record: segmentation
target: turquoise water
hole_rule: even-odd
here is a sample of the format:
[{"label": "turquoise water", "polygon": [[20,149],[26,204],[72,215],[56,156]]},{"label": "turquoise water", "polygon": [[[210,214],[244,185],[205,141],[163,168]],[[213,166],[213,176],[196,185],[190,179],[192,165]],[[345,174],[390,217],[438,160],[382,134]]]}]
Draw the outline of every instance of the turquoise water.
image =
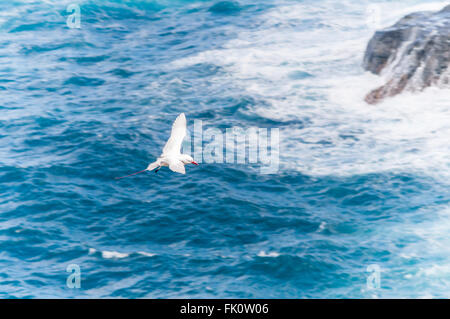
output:
[{"label": "turquoise water", "polygon": [[[382,80],[363,71],[361,65],[365,45],[377,27],[387,26],[411,11],[442,8],[446,2],[412,1],[377,1],[375,8],[371,2],[329,1],[128,1],[77,1],[81,8],[81,29],[71,29],[66,25],[68,1],[12,1],[0,3],[0,297],[82,298],[103,297],[138,298],[214,297],[219,298],[325,298],[449,297],[450,263],[449,119],[448,91],[430,89],[421,94],[406,94],[376,106],[365,105],[363,96]],[[145,168],[160,152],[168,136],[173,119],[181,112],[186,112],[190,132],[195,119],[203,121],[203,126],[223,129],[235,126],[280,129],[280,168],[276,174],[262,175],[257,164],[206,164],[188,168],[185,177],[165,169],[117,181],[117,177]],[[69,289],[66,284],[68,264],[80,265],[81,288]],[[370,265],[380,266],[380,288],[370,289],[366,284]],[[379,9],[378,21],[369,17]]]}]

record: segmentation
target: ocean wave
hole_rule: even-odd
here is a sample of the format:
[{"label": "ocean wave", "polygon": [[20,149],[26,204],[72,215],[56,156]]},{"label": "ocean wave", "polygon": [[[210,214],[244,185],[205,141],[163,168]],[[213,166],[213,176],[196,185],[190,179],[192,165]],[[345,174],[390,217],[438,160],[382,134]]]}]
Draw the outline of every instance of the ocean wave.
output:
[{"label": "ocean wave", "polygon": [[[182,1],[82,1],[82,28],[74,30],[65,25],[67,1],[29,1],[2,2],[0,13],[1,41],[0,70],[2,93],[0,128],[0,230],[2,297],[218,298],[301,298],[448,297],[449,231],[448,143],[449,129],[448,92],[431,88],[420,94],[404,94],[373,107],[363,103],[363,96],[384,79],[364,73],[360,65],[366,44],[375,29],[365,21],[366,7],[373,2],[239,0],[234,2]],[[145,168],[160,152],[167,139],[174,117],[185,111],[190,130],[195,119],[222,131],[231,126],[281,128],[280,169],[276,174],[262,176],[255,167],[244,164],[204,163],[198,167],[188,167],[186,176],[174,175],[167,169],[118,181],[113,178]],[[402,2],[376,1],[383,11],[381,27],[390,25],[407,12],[441,6],[441,2],[409,0]],[[366,289],[367,265],[380,265],[382,288],[375,293]],[[64,284],[69,264],[80,265],[83,289],[71,290]]]},{"label": "ocean wave", "polygon": [[280,254],[276,252],[271,252],[267,253],[263,250],[261,251],[256,255],[259,257],[263,257],[261,258],[268,257],[274,258],[280,256]]},{"label": "ocean wave", "polygon": [[158,254],[142,251],[141,251],[129,253],[120,252],[116,251],[104,250],[98,251],[97,249],[93,248],[89,248],[88,251],[89,255],[92,255],[97,253],[97,252],[101,254],[102,258],[107,259],[121,259],[129,257],[132,255],[139,255],[147,257],[153,257],[157,255]]},{"label": "ocean wave", "polygon": [[[326,2],[316,6],[305,4],[288,4],[276,7],[260,17],[258,27],[252,30],[241,30],[236,39],[231,40],[220,49],[205,51],[195,55],[173,61],[170,67],[177,69],[205,63],[220,66],[226,72],[216,75],[216,82],[221,85],[230,81],[248,94],[265,102],[255,104],[243,112],[262,118],[283,122],[300,121],[305,126],[291,125],[280,127],[282,168],[314,175],[336,175],[346,176],[391,171],[425,173],[442,181],[448,180],[450,166],[447,139],[450,133],[450,112],[448,105],[449,91],[431,88],[420,94],[407,94],[388,100],[378,106],[369,106],[364,101],[364,95],[383,80],[363,72],[361,65],[366,44],[373,32],[362,17],[369,2],[364,2],[357,5],[344,4],[348,9],[337,14],[326,9],[333,4]],[[389,12],[382,19],[380,25],[387,26],[404,15],[406,11],[442,8],[447,3],[438,2],[408,6],[385,2],[380,4],[381,12]],[[331,32],[329,27],[304,30],[303,25],[311,22],[303,17],[315,17],[318,24],[339,25],[345,20],[346,27],[335,29]],[[292,77],[292,74],[308,74],[308,76]]]}]

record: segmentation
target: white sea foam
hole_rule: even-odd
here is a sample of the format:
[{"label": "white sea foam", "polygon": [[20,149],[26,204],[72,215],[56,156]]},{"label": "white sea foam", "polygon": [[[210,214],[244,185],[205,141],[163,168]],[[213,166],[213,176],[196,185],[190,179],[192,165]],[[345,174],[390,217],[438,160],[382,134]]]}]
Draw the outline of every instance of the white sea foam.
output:
[{"label": "white sea foam", "polygon": [[[446,298],[450,297],[448,290],[448,283],[450,280],[450,261],[448,257],[450,253],[450,208],[445,206],[428,209],[420,215],[432,215],[428,219],[421,222],[412,222],[406,219],[402,222],[400,227],[396,225],[379,233],[384,237],[389,233],[393,242],[403,242],[404,244],[400,250],[399,257],[405,259],[414,261],[415,262],[408,261],[402,267],[397,263],[384,266],[389,273],[394,268],[403,273],[402,277],[407,280],[404,281],[400,280],[396,283],[399,286],[411,287],[412,284],[415,289],[406,289],[411,291],[411,297],[421,297],[418,295],[413,295],[418,291],[425,296],[432,296],[442,298]],[[406,239],[416,238],[413,240],[403,240]]]},{"label": "white sea foam", "polygon": [[[349,175],[393,171],[421,172],[445,181],[449,178],[450,156],[448,141],[450,126],[449,90],[430,88],[419,94],[405,94],[389,99],[377,106],[367,105],[363,100],[366,93],[383,83],[383,78],[364,72],[361,66],[364,52],[368,41],[373,34],[365,19],[366,9],[370,1],[358,3],[346,1],[337,6],[335,2],[330,1],[316,5],[292,3],[277,7],[260,17],[260,24],[257,29],[242,30],[236,39],[231,40],[220,49],[201,52],[197,55],[177,60],[171,64],[171,68],[181,68],[200,63],[210,63],[221,66],[226,71],[226,75],[218,75],[217,84],[229,83],[240,88],[242,92],[265,102],[249,110],[251,114],[284,122],[295,119],[305,122],[305,127],[281,127],[280,131],[283,169],[297,170],[310,175]],[[381,15],[380,27],[390,26],[407,13],[424,10],[440,10],[447,2],[433,2],[419,5],[414,1],[396,3],[384,1],[379,3]],[[313,29],[305,29],[302,21],[315,19],[318,27]],[[305,71],[313,77],[295,77]]]},{"label": "white sea foam", "polygon": [[130,255],[127,253],[122,253],[114,251],[102,251],[102,257],[106,259],[110,259],[115,258],[119,259],[128,257]]},{"label": "white sea foam", "polygon": [[[106,251],[100,251],[103,258],[107,259],[111,259],[115,258],[120,259],[125,258],[131,255],[131,253],[125,253],[114,251],[108,251],[104,250]],[[135,253],[137,254],[148,257],[153,257],[157,255],[154,253],[147,252],[143,251],[139,251]],[[88,253],[90,255],[95,254],[98,250],[94,248],[89,248]]]},{"label": "white sea foam", "polygon": [[419,276],[422,275],[429,277],[438,276],[438,277],[442,277],[443,275],[448,276],[450,275],[450,265],[439,265],[433,264],[435,265],[432,265],[428,268],[424,268],[420,270],[418,274]]},{"label": "white sea foam", "polygon": [[141,252],[138,252],[138,254],[148,257],[152,257],[156,256],[156,254],[143,251],[139,251]]},{"label": "white sea foam", "polygon": [[[444,184],[448,184],[450,173],[450,150],[448,140],[450,133],[450,90],[430,88],[421,93],[407,93],[388,99],[377,105],[367,105],[363,99],[368,92],[384,83],[385,78],[373,75],[363,70],[362,61],[367,44],[375,31],[366,23],[365,10],[373,1],[327,1],[312,5],[286,1],[285,5],[279,6],[261,16],[257,28],[241,30],[236,38],[226,43],[219,49],[207,51],[175,61],[169,67],[176,69],[202,63],[218,64],[225,72],[218,74],[211,85],[230,86],[262,102],[244,112],[264,118],[280,121],[280,154],[281,168],[285,170],[297,170],[305,174],[315,176],[328,175],[349,176],[357,174],[392,172],[407,172],[430,176]],[[402,275],[396,284],[398,290],[403,285],[415,297],[420,297],[411,286],[419,287],[423,297],[448,296],[446,283],[450,280],[450,249],[450,209],[445,205],[417,213],[423,216],[430,214],[434,217],[422,222],[405,218],[401,224],[374,230],[377,234],[373,241],[383,241],[388,234],[393,242],[406,242],[402,248],[397,250],[399,261],[411,260],[420,261],[416,266],[401,266],[397,269]],[[391,25],[407,14],[424,10],[437,11],[449,3],[444,1],[423,3],[409,0],[401,2],[378,1],[381,28]],[[260,251],[259,257],[276,257],[279,253]],[[304,125],[282,125],[293,120],[303,121]],[[384,265],[388,272],[393,271],[397,264]],[[312,29],[304,25],[304,21],[318,25]],[[322,223],[317,231],[322,231],[327,225]],[[409,242],[410,237],[420,239]]]},{"label": "white sea foam", "polygon": [[327,223],[325,222],[321,222],[317,230],[317,232],[320,232],[326,229]]}]

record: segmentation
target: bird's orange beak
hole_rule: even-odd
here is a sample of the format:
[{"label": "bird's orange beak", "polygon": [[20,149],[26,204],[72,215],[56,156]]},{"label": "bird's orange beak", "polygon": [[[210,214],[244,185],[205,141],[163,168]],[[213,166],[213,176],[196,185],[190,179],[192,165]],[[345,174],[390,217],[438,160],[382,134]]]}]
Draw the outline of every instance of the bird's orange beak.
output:
[{"label": "bird's orange beak", "polygon": [[197,162],[193,161],[191,163],[198,166],[199,164]]}]

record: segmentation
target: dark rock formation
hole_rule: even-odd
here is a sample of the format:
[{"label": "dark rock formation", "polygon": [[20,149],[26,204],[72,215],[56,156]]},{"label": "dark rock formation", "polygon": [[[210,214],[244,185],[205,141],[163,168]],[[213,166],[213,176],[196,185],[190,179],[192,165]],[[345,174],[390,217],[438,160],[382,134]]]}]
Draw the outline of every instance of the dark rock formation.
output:
[{"label": "dark rock formation", "polygon": [[450,87],[450,4],[439,12],[421,12],[411,14],[403,18],[393,26],[381,31],[377,31],[368,44],[363,63],[364,68],[372,73],[385,75],[388,79],[387,83],[369,93],[364,100],[372,105],[387,97],[396,95],[404,91],[419,91],[431,86]]}]

